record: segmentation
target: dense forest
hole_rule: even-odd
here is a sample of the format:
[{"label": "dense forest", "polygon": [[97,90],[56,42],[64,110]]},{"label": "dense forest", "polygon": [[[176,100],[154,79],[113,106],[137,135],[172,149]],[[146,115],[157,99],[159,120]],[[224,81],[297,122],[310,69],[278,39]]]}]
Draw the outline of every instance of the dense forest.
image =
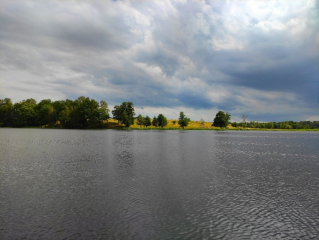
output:
[{"label": "dense forest", "polygon": [[[13,104],[10,98],[0,99],[0,127],[37,127],[42,126],[75,129],[83,129],[104,128],[108,126],[104,124],[110,119],[109,109],[107,103],[103,100],[99,102],[87,97],[82,96],[75,100],[68,100],[52,101],[48,99],[43,100],[38,103],[32,98],[18,102]],[[148,116],[144,117],[141,115],[135,117],[134,106],[133,102],[124,102],[120,105],[116,105],[112,111],[113,119],[117,120],[118,124],[127,128],[135,123],[141,127],[147,127],[151,126],[155,127],[164,128],[168,123],[167,119],[162,113],[152,119]],[[232,128],[256,128],[279,129],[314,129],[319,128],[319,121],[310,121],[292,122],[294,121],[261,123],[252,121],[248,122],[244,119],[239,123],[235,122],[231,123]],[[216,115],[212,126],[223,128],[227,128],[230,123],[230,114],[219,111]],[[179,127],[185,128],[191,120],[181,111],[178,121],[173,120],[172,124],[178,123]],[[201,129],[205,121],[201,118]]]},{"label": "dense forest", "polygon": [[[85,129],[104,128],[108,126],[104,123],[110,119],[109,109],[107,103],[103,100],[99,102],[96,101],[87,97],[82,96],[73,101],[68,99],[59,101],[52,101],[48,99],[43,100],[38,103],[32,98],[13,104],[10,98],[0,99],[0,127],[40,127],[38,126],[55,127],[73,129]],[[136,119],[138,125],[147,127],[151,125],[162,128],[167,125],[167,120],[164,115],[160,114],[156,118],[155,115],[152,122],[149,116],[143,117],[140,115],[136,118],[135,119],[134,104],[131,102],[124,102],[120,105],[114,106],[114,110],[112,111],[113,119],[117,120],[119,125],[127,128],[134,124],[135,120]]]},{"label": "dense forest", "polygon": [[43,125],[54,126],[58,125],[65,128],[77,128],[81,129],[90,128],[100,128],[103,122],[109,119],[109,111],[107,103],[103,100],[99,102],[82,96],[74,101],[68,99],[61,101],[52,101],[48,99],[43,100],[38,103],[32,98],[13,104],[10,99],[0,99],[0,125],[3,127],[20,127],[43,126]]}]

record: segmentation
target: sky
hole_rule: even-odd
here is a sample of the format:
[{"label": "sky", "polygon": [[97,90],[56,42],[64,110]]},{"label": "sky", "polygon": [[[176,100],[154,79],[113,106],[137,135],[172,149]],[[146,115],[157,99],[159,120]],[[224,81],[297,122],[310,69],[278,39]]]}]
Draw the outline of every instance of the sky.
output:
[{"label": "sky", "polygon": [[161,113],[170,119],[178,119],[180,110],[193,120],[212,121],[219,110],[230,113],[233,121],[241,121],[243,115],[248,116],[248,121],[284,121],[319,120],[319,1],[310,0],[252,1],[245,0],[237,1],[218,0],[206,1],[195,0],[191,1],[178,0],[174,1],[102,1],[98,0],[82,1],[78,0],[70,1],[27,1],[0,0],[0,99],[10,98],[15,102],[34,97],[38,102],[44,99],[59,100],[70,99],[74,100],[82,95],[99,101],[105,99],[111,111],[114,105],[119,105],[124,101],[134,102],[136,114],[148,115],[152,117]]}]

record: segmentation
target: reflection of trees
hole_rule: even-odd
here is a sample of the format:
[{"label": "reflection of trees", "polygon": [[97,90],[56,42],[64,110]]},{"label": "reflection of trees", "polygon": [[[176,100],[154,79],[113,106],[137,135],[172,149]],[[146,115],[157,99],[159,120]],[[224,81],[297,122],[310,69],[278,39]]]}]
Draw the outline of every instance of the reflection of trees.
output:
[{"label": "reflection of trees", "polygon": [[123,132],[117,136],[113,143],[114,153],[114,157],[113,159],[114,163],[114,167],[119,178],[123,179],[127,179],[128,176],[133,178],[134,158],[134,153],[133,155],[134,149],[134,139],[131,132]]}]

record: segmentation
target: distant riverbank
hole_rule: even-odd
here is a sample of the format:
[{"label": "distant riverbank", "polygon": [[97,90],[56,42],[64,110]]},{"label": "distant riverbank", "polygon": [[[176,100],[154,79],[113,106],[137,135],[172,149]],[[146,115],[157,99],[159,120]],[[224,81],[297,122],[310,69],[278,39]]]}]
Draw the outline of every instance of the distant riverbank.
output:
[{"label": "distant riverbank", "polygon": [[[168,120],[168,125],[162,128],[158,127],[151,126],[146,128],[138,126],[136,123],[128,128],[118,123],[114,119],[104,123],[101,128],[87,128],[83,130],[105,130],[109,129],[120,130],[195,130],[218,131],[277,131],[302,132],[315,131],[319,131],[319,129],[278,129],[256,128],[236,128],[229,125],[227,128],[223,129],[216,127],[211,126],[212,122],[205,122],[204,126],[200,128],[200,123],[195,121],[191,121],[188,126],[183,129],[176,124],[171,123],[174,120]],[[77,129],[75,128],[64,128],[59,125],[51,126],[45,125],[47,126],[30,126],[22,127],[23,129],[27,128],[32,129]],[[2,127],[5,128],[13,128],[11,127]]]},{"label": "distant riverbank", "polygon": [[[88,130],[99,129],[103,130],[104,129],[127,130],[202,130],[225,131],[295,131],[301,132],[308,131],[319,131],[319,129],[291,129],[269,128],[252,128],[244,127],[246,128],[238,127],[233,127],[230,123],[227,128],[222,128],[224,129],[218,127],[212,126],[213,122],[205,122],[203,123],[199,121],[190,121],[187,127],[183,129],[178,125],[177,120],[171,119],[167,120],[168,124],[164,128],[152,126],[144,127],[137,125],[137,121],[135,120],[133,125],[128,128],[123,125],[118,123],[118,121],[113,119],[109,119],[108,121],[104,121],[100,128],[85,128]],[[24,128],[49,129],[78,129],[76,128],[65,128],[61,125],[57,124],[55,125],[31,126],[21,127]]]}]

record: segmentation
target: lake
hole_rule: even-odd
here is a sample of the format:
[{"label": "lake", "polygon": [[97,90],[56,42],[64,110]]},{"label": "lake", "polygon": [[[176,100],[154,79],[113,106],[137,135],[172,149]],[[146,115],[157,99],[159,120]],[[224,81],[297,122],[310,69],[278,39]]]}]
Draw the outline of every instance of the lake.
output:
[{"label": "lake", "polygon": [[319,132],[264,132],[232,131],[162,131],[70,130],[29,129],[0,129],[0,239],[264,239],[319,239]]}]

